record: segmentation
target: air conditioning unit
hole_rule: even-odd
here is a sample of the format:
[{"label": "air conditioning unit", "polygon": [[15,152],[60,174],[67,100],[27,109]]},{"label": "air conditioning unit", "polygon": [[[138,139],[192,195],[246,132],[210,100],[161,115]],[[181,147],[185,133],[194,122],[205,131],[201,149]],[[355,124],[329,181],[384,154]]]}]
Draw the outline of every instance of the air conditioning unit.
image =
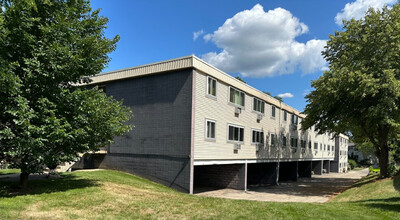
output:
[{"label": "air conditioning unit", "polygon": [[257,120],[258,122],[261,121],[263,116],[261,114],[257,114]]},{"label": "air conditioning unit", "polygon": [[234,144],[234,150],[240,150],[241,149],[241,145],[239,144]]},{"label": "air conditioning unit", "polygon": [[240,114],[241,112],[241,108],[237,107],[235,107],[235,114]]},{"label": "air conditioning unit", "polygon": [[258,151],[263,148],[264,144],[262,143],[258,143],[260,144],[256,144],[256,151]]}]

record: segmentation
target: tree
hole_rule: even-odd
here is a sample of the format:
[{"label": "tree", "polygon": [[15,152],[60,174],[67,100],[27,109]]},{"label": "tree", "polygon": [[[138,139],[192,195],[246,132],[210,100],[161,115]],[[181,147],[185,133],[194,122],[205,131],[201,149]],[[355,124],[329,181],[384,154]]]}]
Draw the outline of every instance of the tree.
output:
[{"label": "tree", "polygon": [[356,137],[360,139],[368,139],[374,146],[376,154],[379,159],[380,171],[380,177],[388,176],[389,150],[390,141],[396,138],[399,132],[400,120],[400,7],[397,3],[390,8],[386,7],[381,10],[369,9],[364,18],[357,20],[344,21],[343,31],[337,31],[331,37],[322,53],[329,64],[329,70],[324,72],[323,76],[310,84],[316,89],[306,96],[308,103],[304,111],[307,116],[302,123],[303,130],[315,125],[320,134],[326,132],[342,132],[349,131]]},{"label": "tree", "polygon": [[246,83],[240,76],[236,76],[235,78],[240,81],[244,83]]},{"label": "tree", "polygon": [[278,96],[272,96],[270,92],[263,91],[263,93],[264,93],[278,100],[278,101],[283,102],[283,98]]},{"label": "tree", "polygon": [[122,101],[116,101],[96,88],[90,89],[75,86],[89,81],[88,77],[99,73],[111,59],[106,55],[114,50],[119,37],[109,39],[104,36],[104,30],[108,20],[99,15],[99,10],[92,11],[88,0],[1,0],[0,5],[0,84],[1,88],[0,107],[0,159],[4,159],[13,166],[21,169],[20,185],[26,187],[29,174],[42,171],[45,166],[53,166],[62,162],[72,161],[81,153],[95,150],[110,143],[114,136],[122,134],[130,129],[131,125],[124,124],[132,117],[130,108],[122,106]]}]

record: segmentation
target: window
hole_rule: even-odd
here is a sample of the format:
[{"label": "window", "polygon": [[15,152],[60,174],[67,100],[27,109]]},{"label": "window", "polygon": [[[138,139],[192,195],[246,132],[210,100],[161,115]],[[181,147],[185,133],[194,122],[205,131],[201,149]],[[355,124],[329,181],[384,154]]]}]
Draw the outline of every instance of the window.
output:
[{"label": "window", "polygon": [[212,96],[216,96],[216,79],[209,77],[206,78],[208,79],[207,82],[208,80],[207,85],[207,94]]},{"label": "window", "polygon": [[228,128],[228,140],[231,141],[243,142],[244,132],[244,128],[242,127],[231,125],[229,125]]},{"label": "window", "polygon": [[271,108],[271,116],[274,117],[275,117],[275,115],[276,107],[272,105]]},{"label": "window", "polygon": [[318,150],[318,143],[315,142],[314,145],[314,150]]},{"label": "window", "polygon": [[298,116],[293,114],[291,120],[292,118],[292,124],[298,124]]},{"label": "window", "polygon": [[301,143],[301,148],[306,148],[306,141],[302,140],[300,141]]},{"label": "window", "polygon": [[326,145],[324,143],[324,147],[323,150],[326,151]]},{"label": "window", "polygon": [[276,139],[275,135],[276,134],[271,134],[271,146],[275,146],[275,137]]},{"label": "window", "polygon": [[215,139],[215,121],[211,120],[206,120],[206,138],[209,139]]},{"label": "window", "polygon": [[330,151],[330,145],[328,145],[327,150]]},{"label": "window", "polygon": [[282,146],[285,147],[287,146],[287,140],[286,136],[282,136]]},{"label": "window", "polygon": [[312,147],[312,142],[310,140],[308,144],[309,149],[313,148]]},{"label": "window", "polygon": [[331,150],[334,151],[334,147],[333,145]]},{"label": "window", "polygon": [[264,138],[264,135],[263,131],[253,130],[252,131],[252,143],[264,143],[263,136]]},{"label": "window", "polygon": [[242,92],[232,87],[230,87],[230,102],[241,106],[244,106],[245,102],[245,96],[244,92]]},{"label": "window", "polygon": [[294,138],[291,138],[291,147],[296,148],[297,148],[298,144],[297,142],[298,140]]},{"label": "window", "polygon": [[288,112],[284,111],[284,116],[283,114],[284,121],[287,121],[287,113]]},{"label": "window", "polygon": [[261,113],[264,113],[264,104],[265,106],[264,102],[256,98],[253,98],[253,110]]},{"label": "window", "polygon": [[322,143],[320,143],[320,149],[322,152]]}]

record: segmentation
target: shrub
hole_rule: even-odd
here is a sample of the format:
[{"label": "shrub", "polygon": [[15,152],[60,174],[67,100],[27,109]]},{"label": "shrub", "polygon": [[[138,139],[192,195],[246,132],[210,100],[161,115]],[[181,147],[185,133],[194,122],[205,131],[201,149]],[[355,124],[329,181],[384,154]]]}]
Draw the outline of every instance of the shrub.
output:
[{"label": "shrub", "polygon": [[351,169],[355,169],[353,168],[357,167],[357,162],[355,160],[351,159],[348,160],[348,164],[349,164]]}]

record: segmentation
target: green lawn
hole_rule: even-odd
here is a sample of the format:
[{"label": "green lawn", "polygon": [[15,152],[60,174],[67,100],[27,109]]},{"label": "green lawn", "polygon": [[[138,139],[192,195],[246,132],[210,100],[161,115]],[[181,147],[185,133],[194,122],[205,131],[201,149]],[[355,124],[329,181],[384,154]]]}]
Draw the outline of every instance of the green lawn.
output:
[{"label": "green lawn", "polygon": [[10,174],[19,173],[20,173],[20,169],[0,169],[0,175]]},{"label": "green lawn", "polygon": [[181,193],[138,177],[121,172],[106,170],[90,172],[76,172],[64,174],[64,178],[33,181],[30,182],[30,190],[25,194],[15,190],[14,185],[8,182],[0,182],[0,219],[92,219],[96,218],[105,219],[205,219],[303,219],[307,218],[316,219],[400,219],[400,201],[399,184],[400,178],[393,180],[389,179],[375,182],[374,177],[370,177],[359,183],[358,187],[353,188],[336,197],[332,202],[324,204],[294,203],[278,203],[222,199],[203,197]]}]

